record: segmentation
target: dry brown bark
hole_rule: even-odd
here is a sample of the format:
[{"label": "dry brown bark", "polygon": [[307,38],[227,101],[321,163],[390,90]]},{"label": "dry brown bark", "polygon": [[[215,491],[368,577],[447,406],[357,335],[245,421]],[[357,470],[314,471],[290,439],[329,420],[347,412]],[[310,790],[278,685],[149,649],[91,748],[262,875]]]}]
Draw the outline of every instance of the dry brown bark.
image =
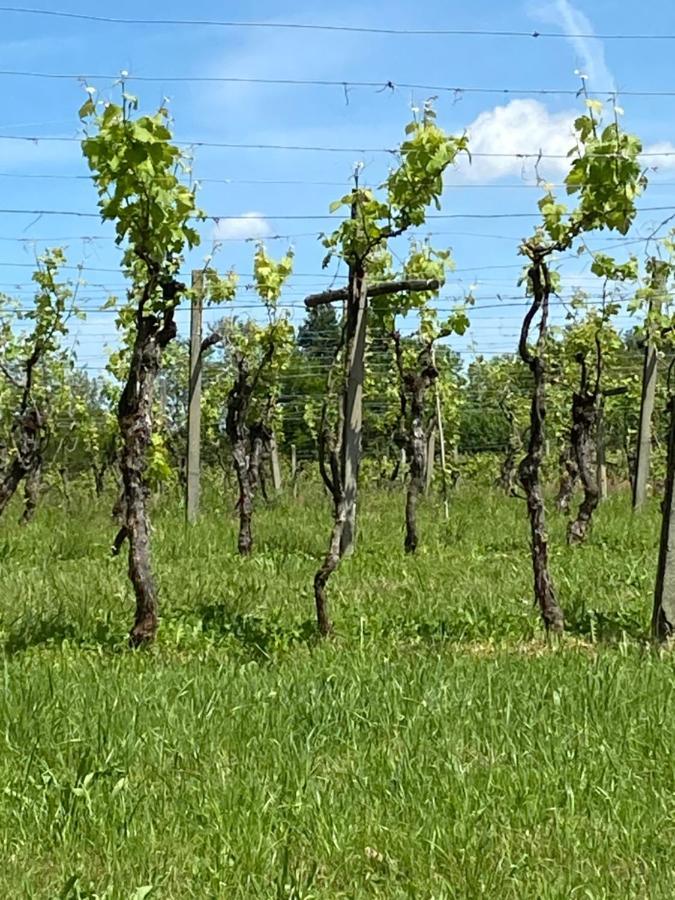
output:
[{"label": "dry brown bark", "polygon": [[347,513],[347,504],[342,479],[339,455],[339,440],[337,441],[326,424],[326,415],[325,415],[319,442],[320,467],[323,479],[333,499],[333,522],[328,549],[321,566],[314,576],[314,591],[318,630],[323,637],[331,636],[333,628],[330,616],[326,588],[329,579],[337,568],[341,558],[341,544]]},{"label": "dry brown bark", "polygon": [[559,512],[563,513],[567,513],[569,509],[579,477],[579,472],[573,448],[568,444],[561,452],[559,457],[560,473],[560,478],[559,487],[556,499],[556,506]]},{"label": "dry brown bark", "polygon": [[21,482],[33,472],[41,468],[43,456],[49,439],[46,411],[37,407],[33,397],[33,384],[35,370],[43,356],[45,351],[45,344],[38,340],[25,361],[23,381],[19,381],[8,375],[13,384],[21,390],[21,398],[18,412],[13,424],[15,455],[5,472],[0,483],[0,516],[2,515]]},{"label": "dry brown bark", "polygon": [[42,485],[42,479],[43,463],[42,458],[40,455],[34,462],[30,472],[26,475],[24,490],[24,509],[19,521],[21,525],[27,525],[33,520],[37,507]]},{"label": "dry brown bark", "polygon": [[[174,319],[175,299],[186,288],[175,281],[164,285],[164,295],[167,306],[162,316],[143,314],[144,303],[139,305],[136,332],[128,376],[119,401],[117,415],[122,441],[120,463],[123,491],[122,515],[123,525],[115,544],[120,550],[124,539],[128,540],[128,570],[136,598],[136,615],[129,639],[132,647],[139,647],[154,640],[158,625],[158,592],[152,570],[151,553],[151,527],[148,506],[148,491],[145,478],[148,452],[151,444],[153,427],[152,410],[155,382],[160,368],[162,351],[176,335],[176,325]],[[150,284],[145,290],[150,297],[156,285]]]},{"label": "dry brown bark", "polygon": [[42,457],[48,436],[44,415],[35,406],[30,406],[29,393],[24,396],[22,404],[22,411],[14,426],[15,446],[16,452],[0,481],[0,515],[2,515],[23,480],[29,477],[31,473],[41,467]]},{"label": "dry brown bark", "polygon": [[[531,533],[531,550],[534,580],[534,590],[535,602],[539,607],[546,631],[558,634],[564,630],[564,617],[556,596],[549,569],[548,538],[546,527],[546,516],[541,477],[545,440],[546,394],[546,373],[544,353],[551,289],[550,275],[546,261],[539,248],[533,246],[529,248],[531,262],[529,277],[532,293],[532,304],[524,320],[520,336],[519,349],[521,358],[531,371],[533,378],[533,385],[530,418],[530,431],[527,452],[519,467],[519,477],[526,494]],[[538,339],[535,352],[528,346],[529,331],[536,315],[540,316]]]},{"label": "dry brown bark", "polygon": [[582,543],[587,537],[593,514],[599,504],[600,496],[595,450],[595,431],[597,426],[600,370],[600,354],[598,348],[598,364],[596,381],[593,387],[589,387],[588,375],[584,356],[577,357],[581,370],[580,390],[573,394],[572,414],[571,445],[584,492],[584,496],[575,519],[570,524],[568,530],[568,543],[573,544]]},{"label": "dry brown bark", "polygon": [[400,333],[394,332],[392,336],[399,379],[400,409],[398,445],[405,449],[409,467],[409,473],[406,500],[405,519],[406,523],[404,549],[406,553],[415,553],[419,542],[417,526],[417,508],[419,497],[423,493],[427,451],[427,436],[424,421],[424,409],[426,392],[433,386],[439,374],[437,369],[431,363],[431,346],[426,346],[418,356],[420,372],[406,371],[404,367]]},{"label": "dry brown bark", "polygon": [[226,418],[226,432],[230,441],[233,465],[237,479],[239,494],[237,506],[239,514],[238,551],[241,556],[249,556],[253,548],[252,523],[254,497],[261,481],[260,466],[265,445],[271,438],[271,431],[264,420],[272,414],[272,404],[269,400],[265,408],[264,419],[249,425],[247,421],[251,401],[262,373],[272,359],[275,349],[271,344],[252,377],[247,361],[242,357],[237,358],[237,372],[233,386],[228,395]]},{"label": "dry brown bark", "polygon": [[509,439],[506,452],[500,468],[500,473],[496,481],[496,486],[510,496],[517,496],[516,486],[518,478],[517,458],[522,449],[522,442],[515,419],[515,415],[507,403],[501,401],[500,406],[509,425]]}]

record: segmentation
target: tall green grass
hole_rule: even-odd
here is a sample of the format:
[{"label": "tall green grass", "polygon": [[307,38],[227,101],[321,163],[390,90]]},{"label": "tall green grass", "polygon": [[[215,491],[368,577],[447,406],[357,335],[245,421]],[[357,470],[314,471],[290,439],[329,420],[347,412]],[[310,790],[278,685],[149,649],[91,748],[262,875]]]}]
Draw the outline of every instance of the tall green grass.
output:
[{"label": "tall green grass", "polygon": [[312,496],[277,503],[257,514],[257,554],[244,562],[235,556],[235,526],[230,503],[213,495],[201,523],[186,532],[178,504],[169,502],[155,513],[154,557],[161,588],[163,618],[157,647],[134,654],[124,647],[133,607],[123,561],[107,557],[113,531],[104,511],[84,502],[69,510],[45,507],[28,530],[4,521],[0,547],[0,625],[4,656],[0,712],[0,896],[36,898],[455,898],[671,898],[675,867],[675,773],[674,662],[651,651],[646,640],[656,555],[657,509],[633,519],[626,497],[618,496],[602,507],[589,545],[572,551],[564,545],[564,521],[552,519],[553,570],[570,629],[561,647],[546,647],[532,604],[525,511],[521,503],[469,488],[454,496],[449,524],[432,503],[422,512],[423,549],[415,560],[403,556],[401,496],[375,493],[363,497],[358,554],[343,564],[330,586],[338,637],[323,646],[314,639],[311,578],[325,546],[330,513],[324,499]]}]

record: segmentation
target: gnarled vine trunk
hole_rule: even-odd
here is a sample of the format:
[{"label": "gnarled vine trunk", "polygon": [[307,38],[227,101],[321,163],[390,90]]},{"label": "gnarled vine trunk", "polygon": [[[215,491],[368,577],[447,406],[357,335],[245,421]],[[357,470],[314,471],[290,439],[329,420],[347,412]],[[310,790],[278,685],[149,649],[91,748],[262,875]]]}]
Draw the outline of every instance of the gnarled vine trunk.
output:
[{"label": "gnarled vine trunk", "polygon": [[43,459],[40,454],[34,463],[30,471],[26,477],[24,489],[24,509],[20,521],[21,526],[28,524],[33,520],[37,507],[42,484]]},{"label": "gnarled vine trunk", "polygon": [[406,553],[415,553],[418,547],[417,508],[419,497],[423,493],[427,459],[427,436],[424,424],[424,404],[426,393],[433,385],[438,377],[438,371],[429,359],[431,347],[425,348],[418,358],[422,366],[419,373],[404,370],[400,333],[396,332],[392,335],[398,372],[401,411],[399,425],[400,432],[399,443],[406,452],[409,463],[409,475],[406,496],[405,521],[406,526],[404,547]]},{"label": "gnarled vine trunk", "polygon": [[[549,569],[548,546],[545,505],[541,480],[541,472],[545,442],[546,394],[546,373],[544,357],[545,342],[548,320],[549,300],[551,292],[550,276],[547,265],[535,246],[530,249],[532,262],[529,272],[533,301],[523,323],[519,345],[520,356],[532,373],[533,385],[530,419],[530,432],[527,453],[519,465],[519,476],[526,495],[531,534],[531,552],[533,569],[535,602],[539,607],[547,632],[562,633],[564,626],[564,617],[557,600]],[[528,344],[529,331],[533,320],[540,313],[539,335],[536,349],[533,353]]]},{"label": "gnarled vine trunk", "polygon": [[419,497],[423,492],[424,486],[424,476],[426,465],[426,438],[421,418],[414,418],[411,427],[408,445],[410,453],[409,481],[407,490],[405,515],[406,523],[406,531],[404,547],[406,553],[415,553],[418,546],[417,519],[417,508]]},{"label": "gnarled vine trunk", "polygon": [[[344,489],[339,455],[340,451],[340,438],[335,440],[326,423],[326,405],[324,402],[323,422],[319,440],[319,459],[322,478],[333,499],[333,522],[328,549],[321,566],[314,576],[314,590],[318,629],[323,638],[332,635],[333,627],[330,616],[326,588],[329,579],[337,568],[341,559],[341,547],[348,511],[347,500]],[[326,462],[326,453],[329,458]]]},{"label": "gnarled vine trunk", "polygon": [[[154,387],[160,367],[162,350],[177,333],[172,307],[164,313],[162,320],[155,316],[143,316],[139,311],[136,333],[127,381],[119,401],[117,415],[122,441],[120,463],[123,491],[123,500],[120,511],[123,518],[123,526],[114,544],[120,550],[124,539],[128,540],[128,571],[136,599],[136,611],[134,624],[130,632],[130,644],[136,648],[154,640],[158,625],[158,592],[152,570],[151,551],[151,527],[148,506],[149,493],[146,482],[147,454],[151,444],[153,427],[152,410]],[[174,296],[178,287],[174,285]]]},{"label": "gnarled vine trunk", "polygon": [[597,397],[592,393],[583,390],[573,395],[573,424],[571,434],[571,442],[584,492],[584,496],[575,519],[570,524],[568,530],[568,543],[573,544],[581,543],[586,539],[594,512],[598,506],[600,497],[597,469],[594,450],[594,434],[597,418]]},{"label": "gnarled vine trunk", "polygon": [[[252,523],[254,496],[261,482],[261,462],[265,447],[271,439],[271,432],[264,421],[257,421],[249,427],[247,417],[252,397],[262,372],[272,359],[274,351],[272,344],[260,363],[255,374],[251,378],[247,361],[241,356],[237,361],[237,375],[228,396],[226,418],[226,430],[231,446],[233,466],[236,474],[239,493],[237,506],[239,514],[238,551],[241,556],[249,556],[253,548]],[[271,414],[272,403],[268,400],[266,416]]]},{"label": "gnarled vine trunk", "polygon": [[510,496],[515,496],[518,472],[517,458],[522,449],[522,442],[517,427],[514,414],[505,404],[500,404],[509,425],[509,439],[505,455],[500,468],[500,473],[496,481],[496,486]]},{"label": "gnarled vine trunk", "polygon": [[14,429],[16,448],[16,453],[0,481],[0,516],[1,516],[23,480],[29,477],[32,472],[41,467],[42,454],[46,423],[43,414],[34,407],[25,408]]},{"label": "gnarled vine trunk", "polygon": [[559,512],[563,513],[567,513],[569,509],[579,477],[579,472],[573,447],[568,444],[561,452],[559,457],[560,477],[558,492],[556,498],[556,506]]},{"label": "gnarled vine trunk", "polygon": [[334,500],[334,521],[331,533],[328,550],[321,566],[314,578],[314,588],[318,630],[323,637],[331,636],[333,627],[330,617],[326,590],[327,582],[336,569],[340,561],[340,546],[347,516],[347,507],[344,492],[340,488]]}]

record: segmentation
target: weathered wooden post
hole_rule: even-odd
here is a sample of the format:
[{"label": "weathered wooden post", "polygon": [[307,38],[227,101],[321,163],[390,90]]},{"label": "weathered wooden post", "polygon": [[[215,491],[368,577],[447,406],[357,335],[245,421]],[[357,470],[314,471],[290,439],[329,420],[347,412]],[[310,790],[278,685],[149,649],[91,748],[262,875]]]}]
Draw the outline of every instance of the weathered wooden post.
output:
[{"label": "weathered wooden post", "polygon": [[671,395],[668,407],[670,422],[665,490],[662,508],[662,525],[652,621],[652,637],[660,643],[665,643],[671,640],[675,626],[675,507],[673,502],[674,496],[675,468],[675,395]]},{"label": "weathered wooden post", "polygon": [[[446,465],[447,461],[441,399],[437,383],[434,387],[435,392],[436,414],[436,424],[438,429],[439,439],[439,446],[441,470],[441,478],[442,492],[444,507],[444,517],[447,522],[449,519],[449,506],[448,495],[447,472]],[[432,348],[432,365],[435,365],[435,348]]]},{"label": "weathered wooden post", "polygon": [[191,310],[189,373],[188,424],[186,513],[188,523],[194,523],[199,516],[201,467],[200,465],[202,368],[202,326],[204,275],[202,270],[192,272],[192,282],[193,296]]},{"label": "weathered wooden post", "polygon": [[279,455],[278,445],[275,433],[273,431],[270,441],[270,455],[272,478],[273,488],[278,494],[282,489],[283,485],[280,460]]},{"label": "weathered wooden post", "polygon": [[650,473],[652,429],[657,383],[658,351],[654,321],[659,315],[663,307],[668,280],[670,276],[670,264],[665,261],[652,258],[648,264],[651,274],[649,290],[650,296],[647,314],[641,402],[638,432],[636,468],[633,489],[633,509],[637,511],[643,506],[647,498]]},{"label": "weathered wooden post", "polygon": [[598,406],[596,428],[596,447],[597,477],[600,502],[604,502],[607,498],[608,494],[608,486],[606,456],[605,419],[605,410],[602,395],[598,401]]},{"label": "weathered wooden post", "polygon": [[436,430],[433,425],[430,429],[427,442],[426,466],[425,481],[425,492],[428,496],[430,492],[433,484],[435,460],[436,442]]},{"label": "weathered wooden post", "polygon": [[645,344],[641,400],[638,431],[636,469],[633,490],[633,509],[637,511],[643,506],[646,500],[650,475],[651,447],[652,437],[652,424],[655,404],[657,381],[658,353],[652,338],[648,336]]}]

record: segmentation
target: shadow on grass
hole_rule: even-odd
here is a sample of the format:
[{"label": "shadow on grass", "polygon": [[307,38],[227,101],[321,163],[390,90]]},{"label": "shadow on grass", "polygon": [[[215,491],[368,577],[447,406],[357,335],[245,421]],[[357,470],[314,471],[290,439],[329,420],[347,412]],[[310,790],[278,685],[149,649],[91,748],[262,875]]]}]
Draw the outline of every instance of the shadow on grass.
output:
[{"label": "shadow on grass", "polygon": [[12,623],[2,644],[5,654],[15,655],[37,647],[53,647],[68,642],[81,647],[104,647],[110,649],[120,646],[120,634],[111,632],[108,622],[97,622],[92,630],[83,630],[80,623],[68,620],[64,612],[58,611],[50,614],[32,613],[23,615]]},{"label": "shadow on grass", "polygon": [[[215,602],[170,616],[166,623],[200,619],[198,628],[207,640],[236,647],[245,659],[263,662],[298,646],[311,647],[321,643],[314,620],[283,622],[276,618],[244,613],[224,602]],[[498,636],[504,640],[527,641],[536,639],[539,629],[538,618],[534,612],[531,619],[516,618],[502,623],[498,632],[493,621],[472,616],[426,620],[398,616],[388,619],[361,619],[358,624],[353,622],[344,629],[338,624],[338,635],[348,643],[382,638],[402,644],[432,645],[490,640]],[[64,612],[60,610],[50,614],[35,612],[24,614],[11,623],[0,646],[6,655],[14,655],[39,647],[57,647],[67,642],[81,649],[102,648],[113,651],[124,650],[127,645],[126,636],[110,622],[98,621],[83,629],[81,622],[69,620]],[[615,644],[625,640],[642,642],[647,634],[643,618],[624,611],[604,611],[581,607],[566,610],[566,634],[595,643]]]},{"label": "shadow on grass", "polygon": [[593,642],[614,643],[621,641],[627,638],[637,641],[643,641],[647,635],[647,630],[644,619],[625,611],[604,611],[584,607],[577,609],[565,609],[565,630],[569,634],[588,639]]},{"label": "shadow on grass", "polygon": [[232,639],[237,642],[250,658],[262,660],[270,658],[276,652],[290,648],[295,645],[315,645],[319,639],[315,622],[311,620],[287,624],[268,618],[234,611],[225,603],[212,603],[196,611],[201,615],[202,627],[205,634],[217,640]]}]

